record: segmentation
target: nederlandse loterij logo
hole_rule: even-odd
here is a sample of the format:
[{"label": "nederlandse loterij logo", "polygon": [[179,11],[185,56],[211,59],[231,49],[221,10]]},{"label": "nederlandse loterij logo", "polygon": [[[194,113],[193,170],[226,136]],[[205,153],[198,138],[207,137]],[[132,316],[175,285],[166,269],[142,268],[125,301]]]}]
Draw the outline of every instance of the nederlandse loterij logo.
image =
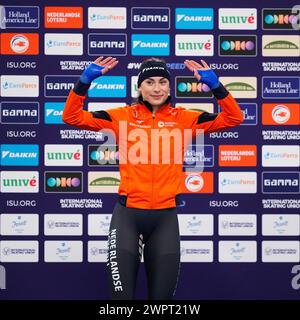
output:
[{"label": "nederlandse loterij logo", "polygon": [[52,7],[45,7],[44,12],[45,29],[46,28],[56,28],[60,29],[65,28],[71,29],[69,28],[82,28],[83,26],[83,8],[81,7],[54,7],[50,6]]}]

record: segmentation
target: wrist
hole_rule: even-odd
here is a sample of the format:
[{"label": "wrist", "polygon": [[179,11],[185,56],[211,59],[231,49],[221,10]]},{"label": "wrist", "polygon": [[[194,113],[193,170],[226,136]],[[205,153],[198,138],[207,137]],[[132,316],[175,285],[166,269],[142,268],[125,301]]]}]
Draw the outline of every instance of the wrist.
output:
[{"label": "wrist", "polygon": [[105,68],[94,63],[91,63],[84,71],[80,77],[80,81],[85,84],[91,84],[92,81],[102,75],[102,73],[101,71]]}]

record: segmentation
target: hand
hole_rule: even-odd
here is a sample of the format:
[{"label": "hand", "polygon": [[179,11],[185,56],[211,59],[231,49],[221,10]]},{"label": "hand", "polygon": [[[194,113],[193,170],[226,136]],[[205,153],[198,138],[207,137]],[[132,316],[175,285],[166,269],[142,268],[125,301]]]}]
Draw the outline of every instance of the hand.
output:
[{"label": "hand", "polygon": [[90,84],[93,80],[106,73],[117,65],[119,61],[115,59],[117,58],[108,57],[103,60],[102,61],[103,57],[101,56],[88,66],[83,73],[80,78],[80,81],[86,84]]},{"label": "hand", "polygon": [[198,81],[200,81],[208,85],[210,89],[214,89],[218,87],[220,84],[217,76],[214,71],[210,69],[207,63],[203,60],[201,60],[202,65],[198,63],[193,60],[185,60],[184,63],[187,68],[191,71],[194,72],[194,75]]}]

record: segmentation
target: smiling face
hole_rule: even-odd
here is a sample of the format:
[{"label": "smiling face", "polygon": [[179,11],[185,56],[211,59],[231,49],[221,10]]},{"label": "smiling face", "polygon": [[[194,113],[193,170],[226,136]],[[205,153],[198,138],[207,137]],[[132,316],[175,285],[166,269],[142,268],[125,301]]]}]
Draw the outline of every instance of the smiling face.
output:
[{"label": "smiling face", "polygon": [[143,96],[143,100],[147,101],[154,107],[160,107],[165,102],[168,97],[170,93],[170,83],[168,79],[162,77],[158,77],[154,76],[156,77],[151,77],[146,79],[143,81],[138,89],[139,93]]}]

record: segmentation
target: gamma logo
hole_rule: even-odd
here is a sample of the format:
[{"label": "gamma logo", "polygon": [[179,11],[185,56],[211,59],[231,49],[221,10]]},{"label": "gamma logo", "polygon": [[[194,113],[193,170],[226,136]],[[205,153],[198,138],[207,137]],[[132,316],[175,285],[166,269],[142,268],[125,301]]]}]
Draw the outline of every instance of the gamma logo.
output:
[{"label": "gamma logo", "polygon": [[159,30],[170,29],[170,8],[158,7],[133,7],[131,10],[131,28],[134,29],[151,29],[151,30],[155,29]]},{"label": "gamma logo", "polygon": [[298,172],[287,171],[287,172],[280,171],[273,172],[270,171],[266,172],[262,172],[262,193],[279,194],[300,194],[299,185],[299,178],[300,173]]}]

